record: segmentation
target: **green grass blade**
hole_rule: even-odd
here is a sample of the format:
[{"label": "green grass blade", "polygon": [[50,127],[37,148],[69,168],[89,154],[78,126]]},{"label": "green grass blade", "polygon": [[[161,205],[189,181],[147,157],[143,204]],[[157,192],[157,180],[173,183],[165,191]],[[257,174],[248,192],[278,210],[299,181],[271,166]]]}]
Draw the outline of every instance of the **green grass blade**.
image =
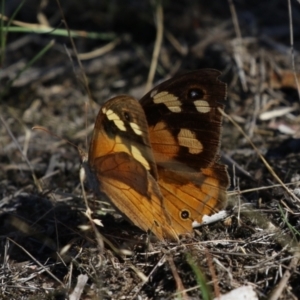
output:
[{"label": "green grass blade", "polygon": [[22,7],[26,0],[22,0],[20,4],[18,5],[16,9],[13,13],[11,17],[8,21],[7,25],[4,28],[4,18],[3,18],[5,10],[5,2],[6,1],[2,0],[1,11],[1,15],[0,32],[1,40],[1,44],[0,61],[2,66],[4,62],[5,53],[6,39],[6,38],[8,30],[10,27],[11,23],[14,19],[17,14]]},{"label": "green grass blade", "polygon": [[[4,23],[3,18],[1,18],[0,23],[0,35],[1,41],[0,58],[0,63],[2,67],[4,60],[4,52],[6,41],[6,37],[5,39],[6,33],[4,30]],[[5,2],[6,1],[2,0],[1,5],[1,13],[3,16],[3,12],[5,11]]]},{"label": "green grass blade", "polygon": [[211,300],[212,298],[212,294],[211,289],[207,283],[207,280],[199,267],[200,266],[197,266],[195,261],[193,257],[188,253],[186,259],[189,265],[192,269],[196,277],[196,280],[199,287],[201,291],[201,294],[203,298],[203,300]]},{"label": "green grass blade", "polygon": [[[8,33],[9,32],[33,33],[40,34],[49,34],[59,36],[63,36],[68,37],[68,31],[65,29],[58,29],[50,27],[41,26],[37,26],[34,28],[33,26],[27,27],[15,26],[11,26],[6,29]],[[111,40],[115,38],[117,36],[113,33],[104,33],[90,32],[74,30],[71,30],[70,33],[72,37],[83,37],[91,39]]]},{"label": "green grass blade", "polygon": [[296,242],[297,238],[296,235],[300,236],[299,230],[298,232],[292,225],[291,225],[287,219],[281,206],[282,205],[279,205],[279,209],[282,217],[282,219],[286,225],[287,225],[291,232],[293,236],[293,238]]}]

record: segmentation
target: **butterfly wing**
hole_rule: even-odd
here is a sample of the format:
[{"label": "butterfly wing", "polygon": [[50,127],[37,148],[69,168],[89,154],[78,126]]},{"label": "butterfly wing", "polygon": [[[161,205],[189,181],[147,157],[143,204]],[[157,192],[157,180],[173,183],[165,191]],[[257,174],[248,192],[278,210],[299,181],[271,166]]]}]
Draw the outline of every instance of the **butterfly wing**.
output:
[{"label": "butterfly wing", "polygon": [[110,100],[101,108],[97,117],[89,150],[88,169],[89,181],[95,191],[100,195],[105,194],[111,201],[117,209],[137,226],[146,231],[151,230],[159,239],[168,238],[175,240],[178,239],[176,232],[172,228],[169,216],[163,203],[163,198],[157,183],[157,171],[149,139],[146,119],[143,110],[138,101],[128,96],[120,96]]},{"label": "butterfly wing", "polygon": [[172,171],[165,169],[160,169],[158,183],[163,196],[166,209],[171,217],[172,225],[175,231],[178,235],[182,234],[191,233],[193,230],[193,225],[197,225],[202,223],[202,219],[204,215],[210,215],[217,212],[225,206],[227,200],[226,193],[227,183],[228,185],[226,169],[218,164],[214,164],[213,166],[203,169],[199,173],[191,172],[186,172]]},{"label": "butterfly wing", "polygon": [[222,116],[218,108],[223,108],[222,102],[226,96],[226,85],[218,80],[219,71],[207,69],[192,72],[167,80],[153,89],[140,100],[148,121],[150,140],[158,170],[158,182],[165,200],[166,207],[170,213],[177,234],[191,232],[193,220],[201,224],[203,215],[209,215],[226,206],[226,191],[229,181],[225,166],[218,163],[218,157],[222,120]]}]

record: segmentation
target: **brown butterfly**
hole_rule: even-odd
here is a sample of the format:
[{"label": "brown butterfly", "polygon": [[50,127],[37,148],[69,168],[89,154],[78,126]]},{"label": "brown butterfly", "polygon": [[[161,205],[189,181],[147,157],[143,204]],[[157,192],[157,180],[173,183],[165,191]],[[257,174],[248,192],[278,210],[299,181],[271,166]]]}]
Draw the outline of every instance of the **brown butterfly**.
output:
[{"label": "brown butterfly", "polygon": [[150,230],[161,240],[165,238],[178,240],[179,235],[193,233],[193,222],[202,223],[203,215],[210,215],[222,209],[226,204],[226,191],[229,181],[228,175],[225,166],[218,163],[219,157],[218,153],[219,149],[222,118],[219,108],[223,108],[221,102],[226,98],[226,85],[217,79],[221,72],[211,69],[204,69],[191,72],[168,80],[157,86],[144,96],[139,102],[130,96],[120,95],[106,102],[101,108],[97,117],[90,145],[87,168],[89,181],[96,193],[107,196],[119,211],[144,231]]}]

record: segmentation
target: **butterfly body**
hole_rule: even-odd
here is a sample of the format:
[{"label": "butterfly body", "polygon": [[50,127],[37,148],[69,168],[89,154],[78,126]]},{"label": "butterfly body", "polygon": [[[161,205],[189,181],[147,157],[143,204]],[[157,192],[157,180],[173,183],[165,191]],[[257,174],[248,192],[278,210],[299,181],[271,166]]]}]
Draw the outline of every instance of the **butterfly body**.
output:
[{"label": "butterfly body", "polygon": [[110,100],[103,105],[97,117],[89,151],[88,165],[94,177],[93,183],[94,190],[105,194],[119,211],[125,215],[136,225],[145,231],[150,230],[160,239],[166,238],[177,240],[179,235],[193,233],[193,222],[201,223],[203,215],[209,215],[224,207],[226,203],[226,191],[229,181],[225,166],[218,163],[218,155],[222,116],[219,109],[223,107],[220,101],[224,100],[226,93],[226,85],[218,80],[219,72],[215,70],[198,70],[169,80],[156,87],[142,98],[140,102],[128,96],[119,96]]}]

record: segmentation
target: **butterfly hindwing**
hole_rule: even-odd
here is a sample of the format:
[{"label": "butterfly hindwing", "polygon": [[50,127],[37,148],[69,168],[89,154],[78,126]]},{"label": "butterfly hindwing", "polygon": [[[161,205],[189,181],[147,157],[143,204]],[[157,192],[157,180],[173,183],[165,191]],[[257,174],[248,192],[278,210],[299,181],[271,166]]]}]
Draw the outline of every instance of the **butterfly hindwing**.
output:
[{"label": "butterfly hindwing", "polygon": [[201,223],[204,215],[210,215],[222,209],[226,204],[226,192],[229,182],[225,166],[218,163],[218,155],[222,122],[222,116],[218,108],[223,108],[222,102],[226,96],[226,85],[218,80],[219,71],[207,69],[192,72],[167,80],[153,89],[140,100],[145,112],[148,123],[150,140],[158,170],[158,182],[164,198],[166,207],[172,219],[173,226],[177,234],[190,233],[194,222]]}]

